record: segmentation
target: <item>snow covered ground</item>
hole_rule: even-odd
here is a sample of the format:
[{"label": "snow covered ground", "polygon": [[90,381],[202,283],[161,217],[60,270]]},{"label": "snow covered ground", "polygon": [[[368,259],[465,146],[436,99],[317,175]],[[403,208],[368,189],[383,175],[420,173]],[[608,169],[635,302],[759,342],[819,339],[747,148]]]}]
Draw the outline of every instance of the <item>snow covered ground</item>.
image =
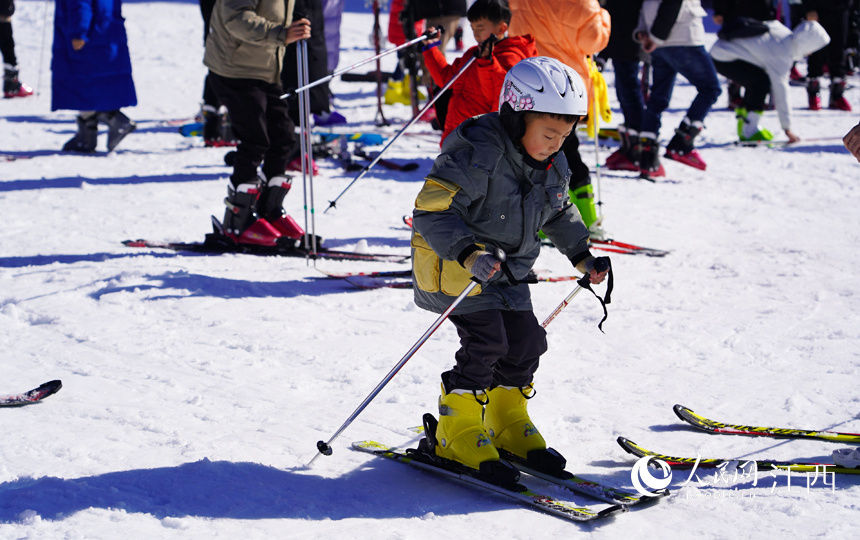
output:
[{"label": "snow covered ground", "polygon": [[[708,474],[682,488],[688,473],[674,471],[673,498],[599,524],[580,526],[348,449],[349,441],[371,438],[402,445],[416,442],[406,428],[419,424],[422,412],[435,410],[439,373],[451,365],[457,334],[446,323],[334,444],[334,454],[305,469],[319,439],[327,439],[436,317],[413,306],[410,290],[360,290],[326,279],[304,260],[235,255],[213,256],[124,248],[124,238],[197,241],[209,230],[209,215],[222,216],[227,174],[221,151],[180,135],[163,121],[190,116],[197,110],[204,73],[197,3],[133,2],[124,7],[140,104],[126,111],[140,126],[112,155],[76,156],[57,152],[74,131],[74,112],[50,112],[50,29],[43,33],[53,8],[37,1],[20,1],[14,21],[22,79],[42,91],[33,98],[0,101],[0,152],[33,158],[0,163],[0,350],[0,394],[21,391],[55,377],[64,380],[61,392],[36,406],[3,410],[0,452],[0,538],[308,538],[327,537],[435,538],[488,534],[512,538],[559,537],[585,533],[597,538],[857,536],[860,477],[838,477],[835,488],[784,477],[721,483]],[[734,118],[721,95],[700,142],[706,173],[668,161],[668,179],[653,184],[604,170],[600,184],[608,231],[621,240],[674,250],[663,259],[613,255],[617,283],[604,336],[595,327],[602,313],[595,299],[582,294],[549,327],[550,350],[543,359],[530,411],[547,439],[568,458],[571,470],[629,488],[632,459],[614,443],[619,434],[664,453],[721,457],[827,460],[835,444],[705,435],[681,426],[670,409],[674,403],[732,422],[860,432],[860,323],[860,211],[860,167],[838,140],[857,120],[857,113],[803,110],[804,91],[794,87],[796,131],[802,138],[828,138],[785,149],[735,148]],[[327,160],[315,182],[317,229],[331,248],[352,249],[366,241],[371,251],[408,253],[409,232],[401,226],[437,150],[437,136],[420,123],[386,157],[420,163],[412,174],[374,169],[327,215],[321,209],[354,177]],[[334,81],[335,107],[352,121],[348,129],[373,130],[374,85]],[[371,55],[369,13],[347,12],[343,26],[342,66]],[[570,282],[533,286],[535,313],[542,318],[572,289]],[[694,92],[680,80],[661,135],[667,141]],[[320,261],[316,268],[337,271],[392,269],[406,265]],[[558,274],[571,273],[565,258],[547,248],[536,266]],[[391,135],[409,118],[406,106],[387,106]],[[302,222],[301,181],[285,201],[290,212]],[[765,125],[779,131],[775,113],[766,114]],[[860,91],[853,87],[847,97],[860,108]],[[585,159],[594,164],[593,147],[585,143]],[[559,497],[565,493],[532,483]]]}]

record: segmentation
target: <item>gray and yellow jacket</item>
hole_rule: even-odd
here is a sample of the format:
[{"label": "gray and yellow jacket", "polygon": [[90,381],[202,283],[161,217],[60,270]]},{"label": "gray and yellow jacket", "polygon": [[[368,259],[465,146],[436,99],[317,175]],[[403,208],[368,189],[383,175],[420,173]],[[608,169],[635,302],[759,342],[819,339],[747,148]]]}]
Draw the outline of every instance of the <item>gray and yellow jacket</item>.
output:
[{"label": "gray and yellow jacket", "polygon": [[293,0],[216,0],[210,23],[210,31],[206,41],[204,63],[212,72],[228,78],[261,80],[270,83],[279,83],[282,67],[288,26],[292,23]]},{"label": "gray and yellow jacket", "polygon": [[[497,113],[489,113],[465,121],[447,137],[416,201],[413,216],[412,254],[415,301],[419,307],[439,313],[445,310],[469,283],[471,276],[456,259],[467,249],[476,244],[488,249],[501,248],[507,255],[507,265],[516,280],[525,279],[540,252],[539,229],[543,231],[559,250],[575,264],[588,256],[588,232],[576,208],[569,203],[568,188],[570,174],[564,154],[560,153],[546,170],[535,169],[524,161],[523,156],[506,133]],[[532,310],[529,289],[526,283],[513,284],[503,272],[497,272],[487,284],[477,286],[452,313],[461,314],[490,309]]]}]

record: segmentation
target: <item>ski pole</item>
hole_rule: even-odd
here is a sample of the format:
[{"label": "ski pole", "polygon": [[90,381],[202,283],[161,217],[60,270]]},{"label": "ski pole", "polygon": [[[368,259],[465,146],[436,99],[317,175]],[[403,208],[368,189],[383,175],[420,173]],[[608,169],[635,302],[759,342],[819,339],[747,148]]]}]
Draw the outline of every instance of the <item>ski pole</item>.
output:
[{"label": "ski pole", "polygon": [[[576,288],[569,293],[562,301],[549,315],[540,325],[545,329],[553,319],[554,320],[573,299],[576,295],[584,289],[590,288],[590,276],[586,273],[583,277],[578,280]],[[595,265],[594,269],[598,272],[602,272],[609,269],[609,257],[599,257],[595,259]]]},{"label": "ski pole", "polygon": [[[312,147],[310,124],[310,96],[306,93],[300,93],[299,98],[300,144],[301,161],[303,184],[305,225],[304,248],[310,254],[316,255],[317,251],[315,228],[315,214],[313,191],[313,170]],[[308,63],[307,40],[302,39],[296,46],[298,70],[297,79],[300,85],[309,79]],[[310,229],[308,225],[308,216],[310,212]],[[310,209],[308,209],[308,197],[310,201]]]},{"label": "ski pole", "polygon": [[376,79],[376,87],[377,109],[375,120],[375,125],[380,126],[387,126],[391,124],[385,118],[382,108],[383,99],[382,80],[381,61],[379,56],[381,47],[381,29],[379,21],[380,13],[380,7],[379,0],[373,0],[373,12],[374,16],[373,37],[375,51],[377,55],[376,60],[376,67],[375,71]]},{"label": "ski pole", "polygon": [[383,57],[389,54],[423,41],[434,37],[441,32],[440,27],[435,27],[426,31],[420,36],[400,45],[383,51],[374,56],[361,61],[339,70],[317,80],[303,85],[280,96],[280,99],[288,99],[291,95],[301,93],[354,69]]},{"label": "ski pole", "polygon": [[[360,414],[417,351],[448,317],[461,301],[467,297],[480,282],[474,276],[471,281],[459,295],[416,342],[380,382],[331,437],[328,441],[317,441],[318,453],[307,463],[309,468],[319,455],[331,455],[333,451],[330,445]],[[497,247],[494,255],[498,260],[504,262],[506,258],[505,252]]]},{"label": "ski pole", "polygon": [[405,125],[392,137],[386,145],[376,156],[342,191],[335,199],[329,202],[329,205],[324,212],[325,213],[336,206],[337,201],[380,160],[384,152],[410,127],[422,117],[423,115],[438,99],[472,64],[478,58],[473,56],[449,82],[433,96],[431,100]]}]

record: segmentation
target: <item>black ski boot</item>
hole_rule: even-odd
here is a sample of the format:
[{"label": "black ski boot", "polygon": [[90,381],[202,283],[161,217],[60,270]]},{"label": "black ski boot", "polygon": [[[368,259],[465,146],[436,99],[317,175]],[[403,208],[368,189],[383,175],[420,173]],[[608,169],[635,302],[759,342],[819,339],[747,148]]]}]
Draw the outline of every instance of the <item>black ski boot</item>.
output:
[{"label": "black ski boot", "polygon": [[71,152],[90,153],[95,152],[97,142],[98,128],[98,121],[95,114],[84,117],[80,115],[76,118],[77,128],[77,132],[74,137],[65,143],[62,150],[66,152]]},{"label": "black ski boot", "polygon": [[19,79],[19,74],[17,66],[9,64],[4,64],[3,86],[4,98],[24,97],[32,95],[34,91],[30,87],[23,83]]},{"label": "black ski boot", "polygon": [[659,159],[659,144],[656,139],[656,134],[647,132],[642,132],[640,139],[640,144],[641,150],[638,164],[641,178],[650,179],[665,176],[665,171]]},{"label": "black ski boot", "polygon": [[260,218],[257,213],[257,205],[260,192],[260,184],[259,179],[234,186],[231,182],[228,186],[228,195],[224,200],[226,208],[223,224],[224,232],[230,239],[239,244],[246,244],[274,246],[282,235],[265,220]]},{"label": "black ski boot", "polygon": [[107,152],[110,152],[120,143],[123,138],[136,129],[136,124],[119,110],[99,113],[98,120],[108,126]]}]

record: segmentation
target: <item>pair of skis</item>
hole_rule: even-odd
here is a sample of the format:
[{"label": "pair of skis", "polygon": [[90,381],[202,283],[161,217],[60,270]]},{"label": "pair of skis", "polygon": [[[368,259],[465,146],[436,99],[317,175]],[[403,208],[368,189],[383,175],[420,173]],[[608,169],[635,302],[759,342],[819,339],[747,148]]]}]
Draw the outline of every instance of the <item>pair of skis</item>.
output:
[{"label": "pair of skis", "polygon": [[[332,272],[320,271],[325,275],[325,279],[338,279],[343,280],[360,289],[375,289],[384,288],[407,289],[413,287],[411,270],[394,270],[390,271],[352,272]],[[532,281],[537,282],[558,282],[579,280],[581,276],[564,275],[558,276],[552,275],[534,274]]]},{"label": "pair of skis", "polygon": [[507,497],[534,509],[574,522],[587,522],[608,517],[627,510],[631,506],[655,500],[669,493],[665,491],[658,493],[653,497],[643,497],[634,493],[588,480],[567,472],[560,478],[540,472],[520,463],[511,462],[520,472],[547,482],[548,484],[604,501],[605,504],[594,504],[584,505],[574,504],[550,495],[532,490],[521,484],[506,486],[495,484],[478,477],[467,467],[456,467],[424,454],[420,450],[399,448],[374,441],[360,441],[352,443],[352,449],[388,459],[448,478],[473,488]]},{"label": "pair of skis", "polygon": [[[860,434],[839,432],[735,424],[725,423],[707,418],[696,413],[679,403],[672,408],[680,419],[701,430],[715,434],[725,434],[786,439],[817,440],[854,444],[860,444]],[[650,456],[660,459],[677,468],[714,468],[728,462],[740,461],[743,465],[749,461],[754,461],[760,470],[783,469],[795,472],[828,472],[842,474],[860,474],[860,468],[841,467],[834,463],[820,463],[799,461],[765,460],[738,460],[730,459],[671,456],[647,449],[624,437],[618,437],[617,442],[625,451],[638,457]]]}]

